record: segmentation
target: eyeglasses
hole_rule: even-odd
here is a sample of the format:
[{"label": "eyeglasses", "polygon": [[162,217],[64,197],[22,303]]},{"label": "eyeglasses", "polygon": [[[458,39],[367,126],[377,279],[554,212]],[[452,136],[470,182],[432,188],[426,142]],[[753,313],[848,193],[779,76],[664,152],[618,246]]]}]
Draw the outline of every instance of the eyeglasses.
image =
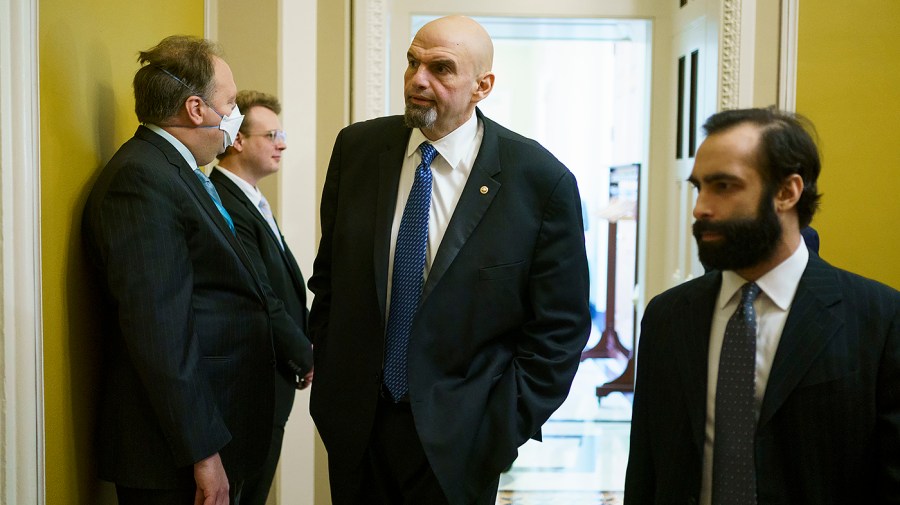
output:
[{"label": "eyeglasses", "polygon": [[271,130],[264,132],[250,133],[240,132],[246,136],[263,136],[267,137],[270,141],[274,143],[280,141],[286,144],[286,132],[282,130]]}]

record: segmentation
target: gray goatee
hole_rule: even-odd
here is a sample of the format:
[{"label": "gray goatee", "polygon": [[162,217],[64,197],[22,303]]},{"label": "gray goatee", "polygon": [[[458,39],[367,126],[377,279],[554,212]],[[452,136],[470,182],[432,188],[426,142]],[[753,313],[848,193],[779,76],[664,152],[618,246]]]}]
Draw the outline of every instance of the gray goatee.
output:
[{"label": "gray goatee", "polygon": [[436,122],[437,116],[437,112],[435,108],[416,105],[407,103],[405,111],[404,120],[405,125],[410,128],[430,128]]}]

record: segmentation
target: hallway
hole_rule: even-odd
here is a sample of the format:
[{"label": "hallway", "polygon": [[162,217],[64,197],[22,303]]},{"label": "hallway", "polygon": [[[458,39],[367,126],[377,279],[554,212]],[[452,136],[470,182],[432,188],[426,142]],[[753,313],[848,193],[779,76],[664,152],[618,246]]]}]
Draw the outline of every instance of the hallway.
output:
[{"label": "hallway", "polygon": [[543,427],[543,442],[530,441],[520,448],[518,458],[510,470],[501,476],[497,505],[621,505],[628,453],[631,410],[631,398],[621,393],[613,393],[598,402],[595,393],[595,388],[620,374],[625,362],[609,359],[588,359],[581,363],[568,399]]}]

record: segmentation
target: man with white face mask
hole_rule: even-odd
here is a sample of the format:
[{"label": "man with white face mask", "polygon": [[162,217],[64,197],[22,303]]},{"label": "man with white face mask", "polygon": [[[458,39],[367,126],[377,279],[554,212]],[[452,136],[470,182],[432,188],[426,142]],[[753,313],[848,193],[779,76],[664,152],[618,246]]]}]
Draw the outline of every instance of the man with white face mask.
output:
[{"label": "man with white face mask", "polygon": [[[243,481],[258,472],[268,454],[274,413],[273,383],[278,337],[300,331],[257,273],[235,234],[234,222],[208,178],[199,169],[234,142],[243,117],[235,104],[236,88],[231,71],[212,42],[192,37],[172,36],[138,55],[141,67],[134,76],[135,110],[141,125],[101,171],[86,204],[82,227],[89,257],[106,294],[106,303],[97,309],[105,323],[101,344],[105,352],[102,382],[104,387],[99,418],[99,476],[116,484],[119,504],[239,504]],[[293,358],[288,366],[302,377],[312,367],[310,352]]]}]

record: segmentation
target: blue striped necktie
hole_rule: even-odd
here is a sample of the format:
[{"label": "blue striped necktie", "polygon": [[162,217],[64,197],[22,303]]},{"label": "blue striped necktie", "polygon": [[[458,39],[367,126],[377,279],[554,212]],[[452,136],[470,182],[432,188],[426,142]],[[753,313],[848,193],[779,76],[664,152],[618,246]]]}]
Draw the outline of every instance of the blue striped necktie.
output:
[{"label": "blue striped necktie", "polygon": [[232,218],[223,205],[216,189],[208,177],[198,168],[193,171],[201,182],[204,188],[212,199],[215,205],[227,223],[232,233],[235,234],[235,229]]},{"label": "blue striped necktie", "polygon": [[394,262],[392,278],[390,304],[385,347],[384,384],[394,401],[399,401],[408,395],[408,375],[407,357],[411,326],[420,298],[424,281],[424,271],[428,237],[428,229],[432,187],[432,174],[430,166],[438,151],[430,144],[424,141],[419,147],[422,159],[416,170],[414,181],[402,215],[395,247]]}]

